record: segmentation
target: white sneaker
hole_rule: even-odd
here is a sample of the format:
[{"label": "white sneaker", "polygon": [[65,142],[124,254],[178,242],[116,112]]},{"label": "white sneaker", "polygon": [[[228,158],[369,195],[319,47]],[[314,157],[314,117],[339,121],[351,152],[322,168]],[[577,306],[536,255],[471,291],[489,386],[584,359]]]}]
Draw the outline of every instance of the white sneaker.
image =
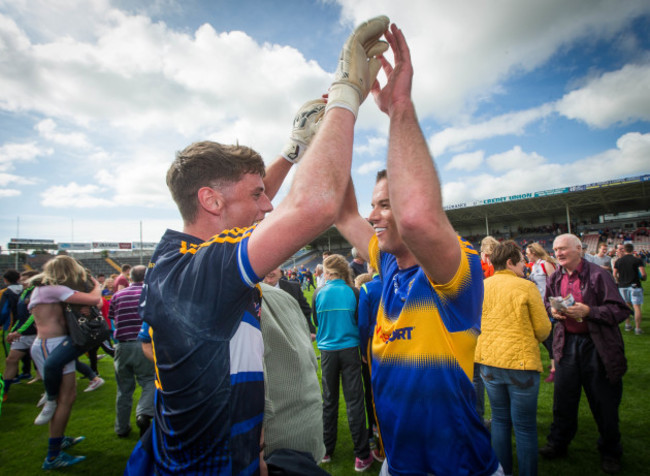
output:
[{"label": "white sneaker", "polygon": [[85,392],[90,392],[95,390],[101,386],[105,384],[105,380],[100,377],[95,378],[97,379],[92,380],[88,386],[84,391]]},{"label": "white sneaker", "polygon": [[42,410],[36,418],[34,422],[35,425],[43,425],[49,422],[53,416],[57,408],[57,404],[56,400],[47,400],[44,405]]},{"label": "white sneaker", "polygon": [[46,403],[47,399],[47,394],[45,393],[43,393],[41,397],[36,406],[39,407],[41,407]]}]

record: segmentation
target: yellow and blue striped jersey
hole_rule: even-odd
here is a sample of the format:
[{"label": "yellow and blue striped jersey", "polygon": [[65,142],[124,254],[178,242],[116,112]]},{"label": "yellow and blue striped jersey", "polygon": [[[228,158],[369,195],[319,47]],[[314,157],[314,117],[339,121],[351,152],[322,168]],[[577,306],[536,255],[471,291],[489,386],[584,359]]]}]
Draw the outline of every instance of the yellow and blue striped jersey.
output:
[{"label": "yellow and blue striped jersey", "polygon": [[490,437],[475,409],[476,396],[472,382],[475,345],[480,329],[483,295],[482,271],[478,254],[469,243],[459,238],[462,254],[458,271],[449,283],[439,285],[432,282],[419,265],[399,270],[395,257],[379,251],[377,239],[372,237],[369,247],[371,265],[380,272],[382,280],[382,295],[372,341],[372,383],[376,409],[391,474],[395,476],[419,474],[454,475],[490,475],[498,469],[498,462],[490,444]]}]

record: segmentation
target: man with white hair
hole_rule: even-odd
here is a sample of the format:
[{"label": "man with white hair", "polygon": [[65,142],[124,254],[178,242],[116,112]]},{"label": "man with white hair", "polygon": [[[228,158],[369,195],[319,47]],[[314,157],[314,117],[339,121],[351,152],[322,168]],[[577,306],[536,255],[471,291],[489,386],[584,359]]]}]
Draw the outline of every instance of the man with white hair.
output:
[{"label": "man with white hair", "polygon": [[[621,297],[612,276],[604,269],[582,258],[582,245],[577,236],[563,233],[554,240],[553,248],[560,267],[548,278],[545,302],[547,309],[557,321],[554,329],[553,352],[556,370],[554,383],[553,418],[547,444],[538,451],[547,460],[566,456],[569,444],[577,432],[579,402],[583,388],[600,433],[598,443],[603,471],[610,474],[620,471],[621,451],[618,410],[622,396],[622,379],[627,367],[619,324],[627,318],[630,311]],[[559,311],[551,306],[550,297],[567,297],[570,293],[576,302],[566,309]]]}]

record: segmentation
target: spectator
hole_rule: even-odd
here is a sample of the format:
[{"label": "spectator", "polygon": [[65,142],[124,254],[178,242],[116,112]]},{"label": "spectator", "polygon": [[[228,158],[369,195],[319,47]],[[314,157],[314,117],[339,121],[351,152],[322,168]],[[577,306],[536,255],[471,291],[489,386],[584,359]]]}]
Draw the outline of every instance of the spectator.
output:
[{"label": "spectator", "polygon": [[[318,366],[309,335],[309,330],[304,321],[301,310],[296,301],[276,287],[261,283],[262,295],[261,330],[264,343],[264,369],[265,389],[264,433],[265,439],[264,455],[268,462],[276,455],[285,453],[289,450],[307,453],[310,459],[309,472],[305,469],[299,474],[308,474],[320,470],[316,465],[325,455],[322,426],[322,404],[320,388],[317,375]],[[298,457],[294,454],[292,459],[295,464]]]},{"label": "spectator", "polygon": [[366,267],[366,263],[364,259],[360,256],[356,248],[352,247],[351,252],[353,259],[350,265],[351,270],[352,274],[352,279],[356,279],[357,276],[366,272],[367,271]]},{"label": "spectator", "polygon": [[[4,374],[4,402],[8,398],[8,394],[10,387],[14,380],[18,376],[19,362],[29,355],[30,350],[36,336],[36,328],[34,324],[34,318],[28,310],[29,301],[34,287],[29,285],[21,292],[16,305],[15,323],[6,339],[11,345],[10,351],[6,359]],[[39,273],[35,271],[30,271],[23,275],[28,279]]]},{"label": "spectator", "polygon": [[[620,472],[621,451],[618,410],[622,396],[622,379],[627,367],[622,338],[618,325],[625,320],[630,311],[621,297],[610,274],[600,267],[583,259],[580,240],[573,234],[563,234],[555,239],[553,247],[560,267],[548,280],[545,303],[547,310],[557,320],[554,331],[553,353],[556,363],[556,369],[553,402],[553,418],[546,446],[540,449],[540,455],[549,459],[567,456],[568,447],[578,428],[578,411],[582,388],[586,395],[600,434],[598,448],[601,454],[601,467],[607,473]],[[576,304],[560,312],[551,307],[549,297],[573,295]]]},{"label": "spectator", "polygon": [[[491,262],[490,257],[494,249],[499,245],[499,241],[493,237],[488,235],[481,240],[480,250],[481,264],[484,279],[494,275],[494,267]],[[480,365],[475,362],[474,366],[473,383],[476,395],[476,410],[481,420],[488,429],[492,421],[484,418],[485,414],[485,387],[479,371]]]},{"label": "spectator", "polygon": [[339,386],[342,386],[347,409],[348,423],[354,445],[355,461],[354,467],[356,471],[365,471],[372,465],[373,457],[370,453],[368,437],[365,427],[364,393],[361,378],[361,362],[359,356],[359,335],[356,315],[358,294],[352,283],[348,264],[343,256],[336,254],[326,258],[323,264],[327,282],[322,288],[318,288],[313,296],[313,319],[318,328],[316,339],[321,355],[323,397],[323,427],[326,452],[323,462],[330,462],[335,450],[337,436],[339,397]]},{"label": "spectator", "polygon": [[308,267],[305,271],[306,283],[306,290],[308,291],[316,288],[314,281],[314,277],[312,271]]},{"label": "spectator", "polygon": [[[619,292],[627,304],[633,309],[635,326],[635,334],[639,335],[643,333],[641,328],[643,296],[644,292],[640,282],[647,280],[647,275],[642,261],[633,254],[634,248],[631,243],[624,244],[624,254],[614,263],[614,273],[618,282]],[[629,316],[625,322],[625,330],[630,331],[632,327]]]},{"label": "spectator", "polygon": [[[50,361],[54,358],[52,352],[58,346],[71,347],[65,326],[61,302],[82,305],[98,305],[101,299],[99,284],[94,280],[94,287],[90,293],[76,291],[63,284],[68,284],[75,288],[85,289],[87,278],[85,270],[73,259],[64,255],[59,255],[46,263],[43,272],[32,279],[29,283],[36,286],[32,293],[28,308],[33,313],[37,331],[37,336],[32,347],[32,357],[47,386],[49,377],[61,378],[48,374],[44,367],[46,357]],[[62,451],[84,440],[84,437],[71,438],[64,435],[65,430],[76,395],[76,385],[73,359],[67,359],[63,369],[63,375],[58,395],[48,394],[43,410],[35,420],[35,424],[50,423],[49,428],[48,452],[42,467],[47,470],[69,466],[84,461],[84,456],[72,456]]]},{"label": "spectator", "polygon": [[131,285],[114,294],[110,304],[109,317],[115,324],[115,348],[114,365],[117,388],[116,403],[116,416],[114,429],[117,436],[123,438],[128,436],[131,430],[130,419],[136,382],[140,385],[142,391],[136,407],[136,423],[142,437],[149,426],[154,413],[153,409],[154,401],[154,381],[155,373],[154,364],[144,356],[141,343],[138,339],[138,334],[142,326],[142,320],[138,313],[138,304],[142,293],[146,267],[141,265],[130,268],[130,277]]},{"label": "spectator", "polygon": [[[369,364],[373,360],[369,351],[376,324],[377,314],[381,298],[382,285],[380,275],[368,265],[369,272],[361,275],[355,279],[355,286],[359,288],[358,322],[362,367],[362,373],[364,388],[364,395],[366,407],[366,416],[369,444],[373,457],[381,463],[384,459],[384,453],[379,436],[375,416],[375,409]],[[372,278],[364,282],[359,287],[357,284],[363,276]]]},{"label": "spectator", "polygon": [[[546,285],[548,277],[552,275],[556,268],[554,260],[547,254],[545,249],[537,243],[532,243],[526,247],[526,255],[530,262],[533,263],[530,274],[529,279],[534,282],[541,295],[543,300],[546,292]],[[549,375],[544,382],[551,383],[554,381],[555,371],[555,366],[553,358],[552,346],[553,340],[553,335],[551,332],[543,343],[548,352],[551,365],[551,369]]]},{"label": "spectator", "polygon": [[496,239],[491,236],[487,236],[482,239],[480,248],[481,258],[481,264],[483,272],[485,278],[492,276],[494,273],[494,268],[491,263],[489,258],[493,250],[499,243]]},{"label": "spectator", "polygon": [[597,254],[593,256],[592,262],[600,266],[605,269],[611,273],[613,272],[612,265],[612,261],[608,254],[608,247],[606,243],[601,243],[598,248],[599,250]]},{"label": "spectator", "polygon": [[14,269],[8,269],[3,275],[3,280],[6,287],[3,291],[0,300],[0,326],[3,332],[3,345],[4,343],[4,334],[13,324],[17,311],[18,302],[24,286],[20,283],[20,273]]},{"label": "spectator", "polygon": [[113,292],[117,292],[129,286],[129,274],[131,269],[131,265],[127,264],[123,264],[121,268],[121,274],[116,277],[113,283]]},{"label": "spectator", "polygon": [[315,271],[314,275],[316,278],[316,288],[320,288],[324,285],[326,281],[324,276],[322,264],[318,264],[315,269]]},{"label": "spectator", "polygon": [[542,299],[534,284],[524,279],[525,260],[518,246],[512,241],[506,241],[493,248],[490,259],[495,271],[495,275],[485,280],[485,293],[480,335],[477,343],[475,361],[480,364],[480,374],[485,383],[492,412],[491,430],[493,447],[505,473],[513,474],[511,433],[514,426],[517,451],[518,471],[521,476],[537,475],[537,427],[536,422],[540,375],[542,368],[539,345],[550,333],[551,327]]},{"label": "spectator", "polygon": [[312,310],[303,293],[299,285],[282,278],[282,272],[279,267],[267,274],[264,279],[264,282],[270,286],[276,287],[291,295],[294,300],[298,303],[307,322],[313,340],[314,340],[316,331],[314,326],[311,321]]}]

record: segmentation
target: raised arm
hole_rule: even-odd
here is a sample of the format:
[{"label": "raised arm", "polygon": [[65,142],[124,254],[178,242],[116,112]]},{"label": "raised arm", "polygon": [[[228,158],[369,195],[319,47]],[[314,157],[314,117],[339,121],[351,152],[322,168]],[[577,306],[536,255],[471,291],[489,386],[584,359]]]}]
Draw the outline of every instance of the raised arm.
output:
[{"label": "raised arm", "polygon": [[355,247],[361,256],[366,262],[370,261],[368,254],[368,248],[369,242],[374,232],[372,227],[369,222],[360,215],[358,211],[358,205],[352,180],[350,177],[341,208],[335,222],[335,225],[344,238]]},{"label": "raised arm", "polygon": [[101,293],[101,288],[98,282],[93,278],[92,278],[95,286],[91,292],[82,292],[76,291],[68,298],[64,302],[71,304],[94,306],[101,306],[102,302]]},{"label": "raised arm", "polygon": [[326,99],[317,99],[306,103],[299,109],[294,118],[292,130],[289,138],[281,153],[266,169],[266,175],[264,179],[265,193],[271,201],[274,198],[291,168],[291,167],[299,162],[307,150],[320,125],[325,111]]},{"label": "raised arm", "polygon": [[375,58],[386,50],[387,45],[379,40],[388,26],[388,17],[377,17],[358,27],[345,44],[340,59],[335,80],[330,89],[327,108],[319,130],[299,166],[288,195],[272,213],[259,224],[249,239],[248,254],[252,268],[258,276],[263,276],[282,263],[298,250],[333,224],[339,211],[348,182],[352,157],[353,130],[358,108],[367,95],[380,67],[379,59]]},{"label": "raised arm", "polygon": [[390,125],[387,167],[390,203],[401,238],[432,281],[441,284],[446,283],[452,279],[459,267],[461,252],[457,236],[443,209],[440,183],[434,163],[419,125],[411,96],[411,87],[413,72],[409,49],[403,34],[396,26],[392,24],[391,31],[385,34],[394,54],[395,62],[394,69],[382,56],[382,63],[388,79],[383,89],[376,82],[372,90],[379,108],[390,116]]}]

